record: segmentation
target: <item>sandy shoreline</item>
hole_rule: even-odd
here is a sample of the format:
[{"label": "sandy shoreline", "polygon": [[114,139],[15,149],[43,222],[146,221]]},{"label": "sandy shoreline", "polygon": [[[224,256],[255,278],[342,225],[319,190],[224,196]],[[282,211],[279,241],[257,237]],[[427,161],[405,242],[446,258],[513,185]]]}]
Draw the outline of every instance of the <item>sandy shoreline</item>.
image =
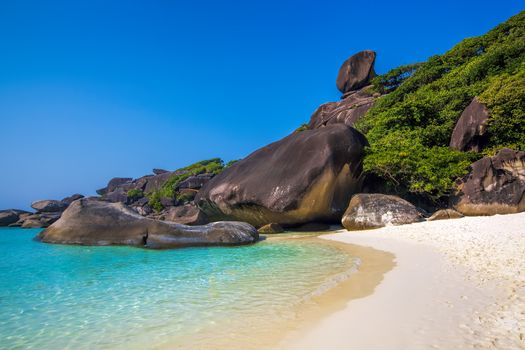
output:
[{"label": "sandy shoreline", "polygon": [[385,275],[383,280],[371,295],[348,301],[343,308],[321,319],[314,324],[290,333],[278,344],[277,349],[504,349],[524,349],[525,344],[525,213],[487,217],[469,217],[461,219],[429,222],[358,232],[340,231],[322,238],[368,247],[393,253],[396,257],[396,267]]}]

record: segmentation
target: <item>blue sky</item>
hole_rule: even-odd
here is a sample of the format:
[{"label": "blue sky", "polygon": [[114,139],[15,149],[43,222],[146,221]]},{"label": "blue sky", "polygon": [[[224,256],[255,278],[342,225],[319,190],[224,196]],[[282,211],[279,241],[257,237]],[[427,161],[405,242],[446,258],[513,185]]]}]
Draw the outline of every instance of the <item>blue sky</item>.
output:
[{"label": "blue sky", "polygon": [[523,9],[522,1],[317,1],[268,0],[264,1],[13,1],[0,0],[0,149],[2,153],[0,177],[0,208],[28,208],[32,200],[64,197],[77,191],[88,196],[114,176],[137,177],[148,173],[155,167],[174,169],[202,159],[218,156],[228,160],[244,157],[255,149],[286,135],[308,119],[319,104],[339,99],[335,80],[339,66],[351,54],[364,49],[377,50],[376,72],[383,73],[399,65],[423,60],[432,55],[442,53],[464,38],[479,35]]}]

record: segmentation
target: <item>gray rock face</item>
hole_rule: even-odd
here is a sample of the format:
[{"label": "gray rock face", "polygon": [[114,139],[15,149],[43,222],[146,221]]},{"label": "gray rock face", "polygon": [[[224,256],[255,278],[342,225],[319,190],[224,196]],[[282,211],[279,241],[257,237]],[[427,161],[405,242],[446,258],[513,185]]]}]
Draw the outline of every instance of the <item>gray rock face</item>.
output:
[{"label": "gray rock face", "polygon": [[36,238],[47,243],[87,245],[123,245],[159,249],[193,246],[222,245],[234,245],[252,243],[258,241],[258,234],[255,228],[249,224],[238,222],[218,222],[203,226],[189,226],[163,221],[154,220],[141,216],[121,203],[113,203],[85,198],[72,203],[59,220],[39,234]]},{"label": "gray rock face", "polygon": [[369,84],[371,79],[375,76],[374,67],[376,53],[370,50],[366,50],[355,54],[344,62],[339,71],[336,82],[337,88],[344,94],[361,88]]},{"label": "gray rock face", "polygon": [[475,97],[462,113],[453,131],[450,143],[451,148],[461,151],[472,151],[479,152],[486,142],[487,130],[487,125],[489,117],[489,112],[485,105],[480,103]]},{"label": "gray rock face", "polygon": [[331,124],[340,123],[349,126],[353,126],[360,118],[364,116],[369,109],[374,105],[376,99],[362,89],[349,94],[346,98],[340,101],[326,103],[322,105],[312,114],[308,127],[310,129],[314,129]]},{"label": "gray rock face", "polygon": [[40,213],[49,212],[51,213],[64,211],[67,207],[68,205],[65,203],[61,201],[55,200],[44,200],[40,201],[32,202],[31,207]]},{"label": "gray rock face", "polygon": [[106,187],[98,190],[96,192],[101,196],[113,191],[118,187],[123,185],[124,184],[132,182],[132,178],[127,178],[115,177],[117,178],[112,178],[108,183]]},{"label": "gray rock face", "polygon": [[174,207],[169,208],[164,216],[165,220],[182,224],[187,225],[202,225],[208,223],[207,217],[196,205],[192,204],[186,204],[186,205]]},{"label": "gray rock face", "polygon": [[148,193],[154,190],[156,190],[163,186],[171,177],[174,174],[171,172],[167,172],[161,174],[149,177],[148,176],[147,182],[144,187],[143,189],[145,193]]},{"label": "gray rock face", "polygon": [[452,209],[442,209],[437,211],[428,218],[428,221],[443,220],[460,218],[464,217],[464,215]]},{"label": "gray rock face", "polygon": [[458,192],[451,198],[451,202],[455,209],[465,215],[489,215],[515,213],[525,211],[525,152],[508,149],[502,149],[495,157],[485,157],[477,161],[472,164],[470,173],[460,181],[458,188]]},{"label": "gray rock face", "polygon": [[119,202],[121,203],[128,204],[128,198],[127,191],[121,188],[117,188],[117,189],[111,192],[106,193],[103,197],[104,200],[115,203]]},{"label": "gray rock face", "polygon": [[192,176],[188,177],[187,179],[182,181],[178,186],[178,190],[185,189],[199,189],[203,187],[213,176],[213,174],[198,174],[200,175]]},{"label": "gray rock face", "polygon": [[260,149],[243,159],[237,162],[209,181],[196,196],[195,201],[211,220],[230,219],[248,222],[256,226],[261,226],[270,222],[289,225],[318,221],[336,222],[340,220],[351,195],[360,189],[363,151],[367,142],[364,136],[354,129],[341,124],[336,124],[317,129],[294,133],[283,139]]},{"label": "gray rock face", "polygon": [[391,225],[402,225],[422,221],[422,216],[415,206],[405,200],[395,196],[380,194],[358,194],[353,196],[345,213],[342,220],[342,224],[348,231],[355,230],[371,229]]}]

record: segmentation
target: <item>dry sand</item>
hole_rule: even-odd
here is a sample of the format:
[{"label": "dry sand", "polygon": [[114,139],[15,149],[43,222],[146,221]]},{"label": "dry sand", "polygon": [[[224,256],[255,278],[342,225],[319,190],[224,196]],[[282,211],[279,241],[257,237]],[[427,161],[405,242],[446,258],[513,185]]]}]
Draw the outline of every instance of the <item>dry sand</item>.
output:
[{"label": "dry sand", "polygon": [[487,217],[470,217],[452,220],[428,222],[356,232],[339,231],[323,238],[377,249],[393,253],[396,257],[396,267],[386,274],[382,283],[377,286],[373,294],[361,298],[349,300],[343,308],[327,316],[310,326],[292,332],[278,345],[277,349],[349,349],[511,349],[525,349],[525,213]]}]

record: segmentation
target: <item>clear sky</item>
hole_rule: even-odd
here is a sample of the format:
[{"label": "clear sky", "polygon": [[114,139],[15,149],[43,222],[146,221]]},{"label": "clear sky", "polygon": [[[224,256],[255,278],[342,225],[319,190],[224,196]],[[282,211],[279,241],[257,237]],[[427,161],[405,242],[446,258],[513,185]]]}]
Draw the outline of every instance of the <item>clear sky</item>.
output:
[{"label": "clear sky", "polygon": [[261,146],[285,136],[308,119],[319,104],[340,98],[334,82],[340,65],[352,53],[365,49],[377,50],[376,72],[383,73],[399,65],[423,60],[432,55],[444,52],[465,37],[480,35],[525,8],[522,1],[507,0],[503,1],[470,0],[414,1],[294,1],[290,0],[242,1],[106,1],[48,1],[0,0],[0,208],[28,208],[32,200],[60,198],[73,193],[92,194],[112,177],[137,177],[148,173],[155,167],[174,169],[205,158],[218,157],[228,160],[241,158]]}]

